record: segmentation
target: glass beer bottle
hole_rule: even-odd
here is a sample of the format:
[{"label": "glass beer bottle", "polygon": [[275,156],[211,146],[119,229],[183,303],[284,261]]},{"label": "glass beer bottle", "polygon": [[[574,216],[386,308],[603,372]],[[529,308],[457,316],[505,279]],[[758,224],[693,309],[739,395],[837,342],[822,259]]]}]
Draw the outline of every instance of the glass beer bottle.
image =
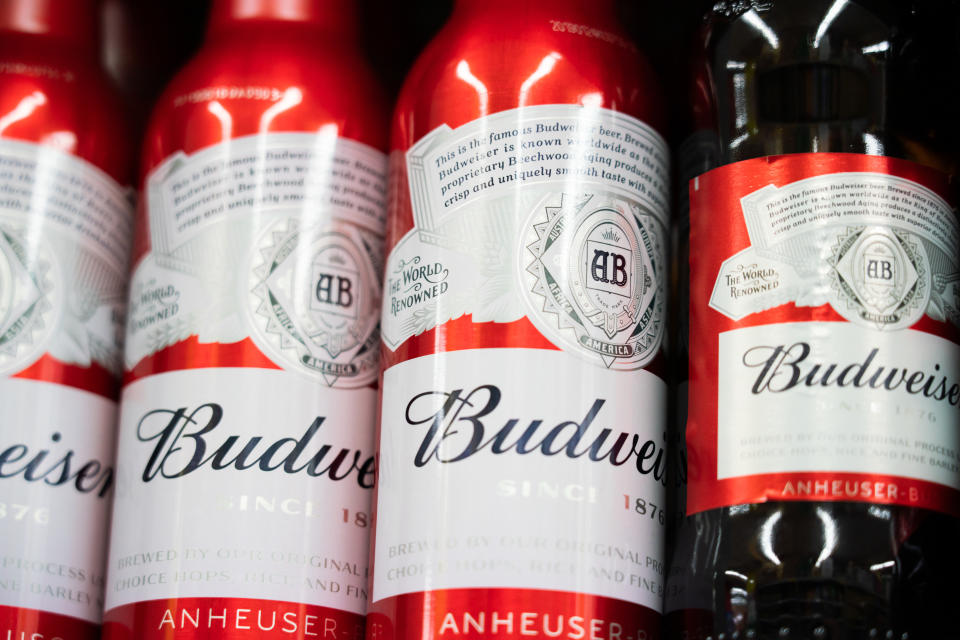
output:
[{"label": "glass beer bottle", "polygon": [[[909,87],[897,60],[909,37],[902,6],[877,0],[716,2],[706,21],[694,100],[699,143],[687,147],[712,169],[690,180],[689,388],[686,436],[689,459],[688,516],[680,530],[668,582],[668,625],[674,638],[943,638],[956,614],[951,574],[956,572],[960,434],[957,407],[960,397],[958,230],[950,165],[920,140],[902,136],[892,115],[895,95]],[[703,165],[693,157],[684,166]]]}]

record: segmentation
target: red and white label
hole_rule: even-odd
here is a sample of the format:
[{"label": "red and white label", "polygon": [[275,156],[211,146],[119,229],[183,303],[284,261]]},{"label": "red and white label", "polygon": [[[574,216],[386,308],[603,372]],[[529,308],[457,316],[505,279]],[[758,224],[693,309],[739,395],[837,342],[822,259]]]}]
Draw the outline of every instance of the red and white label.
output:
[{"label": "red and white label", "polygon": [[665,307],[667,156],[663,139],[641,121],[609,110],[569,105],[544,105],[503,112],[452,129],[442,126],[418,142],[406,155],[415,226],[394,246],[387,260],[382,327],[392,360],[383,377],[374,570],[367,638],[486,637],[648,638],[656,636],[663,597],[663,560],[666,384],[647,368],[661,353]]},{"label": "red and white label", "polygon": [[366,605],[376,392],[379,341],[377,312],[380,305],[386,157],[375,149],[321,131],[317,134],[286,133],[237,139],[187,155],[177,153],[155,170],[147,180],[150,249],[133,270],[126,356],[129,380],[123,391],[118,452],[118,478],[108,570],[105,634],[112,638],[224,634],[235,637],[359,638]]},{"label": "red and white label", "polygon": [[934,171],[898,159],[850,154],[801,154],[744,161],[716,169],[691,181],[691,356],[687,440],[690,466],[688,512],[766,500],[844,500],[906,505],[957,513],[960,489],[960,348],[956,343],[960,316],[960,227],[949,203],[945,180]]},{"label": "red and white label", "polygon": [[[438,589],[499,586],[590,593],[637,603],[659,611],[663,585],[659,550],[664,532],[660,481],[665,465],[662,434],[650,434],[635,418],[638,406],[658,420],[665,414],[665,383],[645,369],[627,373],[597,369],[585,376],[581,362],[564,352],[532,349],[482,349],[413,359],[392,367],[385,372],[379,477],[373,601],[421,590],[425,582]],[[438,356],[443,358],[447,388],[438,388],[433,379]]]},{"label": "red and white label", "polygon": [[4,377],[0,382],[4,426],[0,457],[0,537],[4,542],[0,557],[0,604],[59,614],[97,624],[102,613],[106,542],[110,500],[114,487],[113,451],[116,405],[113,400],[60,384]]},{"label": "red and white label", "polygon": [[233,598],[211,597],[167,599],[139,603],[136,607],[123,607],[109,612],[104,621],[104,636],[124,640],[162,640],[170,638],[196,637],[263,638],[268,637],[340,640],[359,640],[363,638],[364,622],[363,616],[332,608],[303,603],[273,601],[260,598]]},{"label": "red and white label", "polygon": [[[311,603],[363,615],[366,596],[368,536],[373,479],[372,430],[362,426],[373,424],[376,393],[372,388],[349,390],[332,389],[282,370],[239,367],[170,371],[130,383],[123,392],[117,493],[110,551],[107,601],[108,619],[114,619],[126,605],[148,601],[193,598],[238,598]],[[149,623],[162,631],[160,618]]]},{"label": "red and white label", "polygon": [[0,425],[0,581],[0,635],[33,637],[92,638],[97,634],[103,606],[104,566],[110,500],[114,483],[113,459],[116,412],[115,385],[120,372],[123,307],[133,212],[129,194],[104,172],[79,158],[45,146],[0,139]]}]

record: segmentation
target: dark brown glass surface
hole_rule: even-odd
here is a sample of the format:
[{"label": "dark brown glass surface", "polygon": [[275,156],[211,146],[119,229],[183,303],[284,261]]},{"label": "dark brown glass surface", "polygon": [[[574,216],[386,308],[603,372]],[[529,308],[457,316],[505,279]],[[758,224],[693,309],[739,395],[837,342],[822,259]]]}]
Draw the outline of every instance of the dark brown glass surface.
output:
[{"label": "dark brown glass surface", "polygon": [[[751,158],[787,153],[838,152],[896,156],[952,173],[956,162],[956,108],[946,117],[943,102],[952,100],[956,82],[956,3],[811,0],[717,2],[703,25],[693,98],[694,134],[680,151],[681,183],[709,168]],[[691,515],[682,521],[675,538],[668,584],[668,637],[685,640],[778,639],[907,639],[960,637],[960,527],[957,520],[941,514],[902,507],[840,502],[770,502],[735,506]],[[688,259],[681,241],[681,265]],[[681,221],[681,238],[689,227]],[[933,76],[941,86],[928,85]],[[942,75],[930,70],[939,64]],[[681,267],[681,289],[686,278]]]}]

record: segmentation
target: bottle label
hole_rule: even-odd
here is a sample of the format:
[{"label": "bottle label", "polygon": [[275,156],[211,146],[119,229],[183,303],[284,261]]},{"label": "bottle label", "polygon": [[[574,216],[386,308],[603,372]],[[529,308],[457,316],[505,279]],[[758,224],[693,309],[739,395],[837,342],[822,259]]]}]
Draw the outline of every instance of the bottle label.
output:
[{"label": "bottle label", "polygon": [[955,513],[960,482],[960,349],[956,343],[960,314],[960,231],[943,176],[922,166],[887,157],[817,153],[747,160],[715,169],[691,181],[691,322],[690,413],[687,430],[690,465],[689,512],[767,500],[859,501],[906,505]]},{"label": "bottle label", "polygon": [[382,152],[322,131],[318,134],[286,133],[235,139],[188,155],[177,153],[153,171],[146,182],[150,247],[133,272],[126,354],[129,381],[122,394],[117,485],[109,560],[105,633],[113,637],[166,637],[172,633],[227,633],[234,637],[361,637],[366,598],[371,489],[373,485],[373,435],[379,343],[380,273],[382,266],[386,157]]},{"label": "bottle label", "polygon": [[0,631],[81,638],[96,638],[103,605],[105,545],[113,483],[113,432],[116,415],[115,381],[120,371],[123,307],[133,211],[130,194],[105,173],[84,160],[46,146],[3,139],[0,143],[0,425],[0,540],[5,541],[0,557]]},{"label": "bottle label", "polygon": [[452,129],[440,126],[406,153],[414,227],[396,243],[387,260],[382,335],[391,353],[383,380],[374,577],[367,637],[408,638],[429,627],[437,635],[484,633],[506,638],[585,633],[600,637],[648,637],[655,632],[663,594],[663,558],[666,385],[646,368],[661,353],[664,327],[668,184],[667,151],[663,139],[643,122],[608,109],[552,104],[502,112]]},{"label": "bottle label", "polygon": [[647,125],[626,115],[603,109],[551,104],[501,112],[453,130],[440,126],[406,153],[415,227],[393,248],[388,259],[382,320],[384,341],[393,351],[409,338],[467,314],[476,322],[510,323],[527,317],[546,338],[567,352],[609,369],[632,370],[648,364],[658,351],[663,334],[667,202],[669,198],[667,152],[661,137]]},{"label": "bottle label", "polygon": [[[177,604],[157,610],[158,618],[147,621],[147,629],[185,631],[218,629],[243,630],[236,626],[223,627],[218,618],[208,625],[206,599],[227,598],[313,604],[363,615],[366,592],[370,490],[373,485],[372,432],[360,426],[373,424],[377,392],[370,388],[349,390],[333,389],[287,371],[237,367],[173,371],[139,379],[125,388],[122,398],[117,504],[110,552],[107,603],[108,617],[125,604],[177,598]],[[268,625],[274,610],[261,603],[251,617],[253,635]],[[198,608],[204,612],[202,624],[187,620]]]}]

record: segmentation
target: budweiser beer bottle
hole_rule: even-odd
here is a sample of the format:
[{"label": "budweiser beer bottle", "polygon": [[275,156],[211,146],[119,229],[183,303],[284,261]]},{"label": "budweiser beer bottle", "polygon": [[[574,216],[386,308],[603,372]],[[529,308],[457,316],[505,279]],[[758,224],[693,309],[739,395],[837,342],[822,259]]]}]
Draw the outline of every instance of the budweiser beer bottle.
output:
[{"label": "budweiser beer bottle", "polygon": [[105,633],[106,638],[361,638],[365,611],[379,337],[378,333],[386,187],[386,103],[356,49],[353,3],[340,0],[215,0],[205,46],[171,83],[154,112],[144,146],[142,214],[137,226],[125,353],[127,373],[122,399],[118,453],[118,483],[109,556]]},{"label": "budweiser beer bottle", "polygon": [[957,342],[960,302],[960,238],[951,177],[922,139],[904,139],[890,117],[894,93],[908,90],[897,59],[910,37],[887,2],[774,0],[717,3],[708,17],[702,67],[694,96],[702,141],[689,147],[710,167],[690,181],[690,393],[686,440],[689,453],[688,518],[679,536],[668,586],[668,622],[675,638],[914,639],[956,637],[957,516],[960,511],[960,352]]},{"label": "budweiser beer bottle", "polygon": [[657,638],[663,586],[665,396],[663,347],[669,186],[667,145],[659,132],[664,116],[650,68],[616,23],[613,0],[459,0],[448,23],[412,69],[400,95],[393,126],[390,207],[382,319],[384,350],[373,576],[367,634],[369,639],[570,637]]},{"label": "budweiser beer bottle", "polygon": [[114,482],[113,461],[117,387],[121,371],[123,312],[134,207],[129,186],[130,147],[121,109],[97,63],[95,2],[84,0],[6,0],[0,3],[0,639],[53,638],[92,640],[98,637],[102,609],[107,529]]}]

